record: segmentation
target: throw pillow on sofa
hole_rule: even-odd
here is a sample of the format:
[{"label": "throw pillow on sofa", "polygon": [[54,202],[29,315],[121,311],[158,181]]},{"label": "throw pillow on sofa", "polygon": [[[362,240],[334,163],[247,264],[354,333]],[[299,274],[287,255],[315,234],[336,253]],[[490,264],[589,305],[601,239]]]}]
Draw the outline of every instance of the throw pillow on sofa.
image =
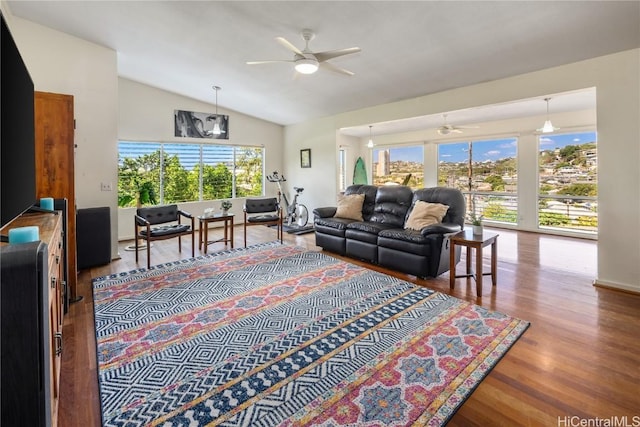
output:
[{"label": "throw pillow on sofa", "polygon": [[337,210],[333,217],[363,221],[362,211],[365,195],[363,194],[359,194],[345,195],[339,194],[337,201]]},{"label": "throw pillow on sofa", "polygon": [[420,231],[421,229],[430,225],[440,223],[446,214],[450,206],[438,203],[431,203],[418,200],[415,203],[404,228]]}]

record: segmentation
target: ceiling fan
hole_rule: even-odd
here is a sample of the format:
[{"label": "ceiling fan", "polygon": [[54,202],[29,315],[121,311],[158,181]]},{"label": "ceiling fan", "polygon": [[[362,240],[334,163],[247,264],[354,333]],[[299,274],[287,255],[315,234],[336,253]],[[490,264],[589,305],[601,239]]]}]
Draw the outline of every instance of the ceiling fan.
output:
[{"label": "ceiling fan", "polygon": [[443,135],[448,135],[452,133],[463,133],[462,129],[475,129],[479,126],[455,126],[447,123],[447,114],[443,114],[444,124],[437,129],[438,134]]},{"label": "ceiling fan", "polygon": [[301,35],[305,43],[305,47],[302,51],[283,37],[276,37],[276,41],[295,54],[292,60],[276,60],[248,61],[247,65],[254,65],[272,63],[287,62],[294,63],[294,67],[297,72],[304,74],[313,74],[321,67],[331,71],[351,76],[355,74],[350,71],[336,66],[326,61],[337,57],[360,52],[360,48],[356,47],[319,52],[313,52],[308,48],[309,41],[313,40],[315,35],[310,29],[303,29]]}]

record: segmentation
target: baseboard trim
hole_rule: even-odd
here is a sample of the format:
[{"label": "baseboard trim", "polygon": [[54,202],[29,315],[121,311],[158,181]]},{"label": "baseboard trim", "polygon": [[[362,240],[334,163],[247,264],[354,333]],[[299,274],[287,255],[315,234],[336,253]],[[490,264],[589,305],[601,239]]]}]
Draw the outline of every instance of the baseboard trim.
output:
[{"label": "baseboard trim", "polygon": [[629,285],[618,283],[604,281],[596,279],[593,282],[593,286],[605,289],[613,290],[618,291],[640,296],[640,289],[637,287]]}]

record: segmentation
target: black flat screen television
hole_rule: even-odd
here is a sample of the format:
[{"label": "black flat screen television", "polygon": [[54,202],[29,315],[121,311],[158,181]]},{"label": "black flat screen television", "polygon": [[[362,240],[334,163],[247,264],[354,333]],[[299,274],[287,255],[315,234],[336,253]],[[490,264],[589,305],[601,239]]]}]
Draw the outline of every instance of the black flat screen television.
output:
[{"label": "black flat screen television", "polygon": [[35,150],[34,106],[34,85],[5,21],[4,17],[0,14],[2,21],[1,27],[0,82],[0,127],[0,214],[1,227],[31,207],[36,201]]}]

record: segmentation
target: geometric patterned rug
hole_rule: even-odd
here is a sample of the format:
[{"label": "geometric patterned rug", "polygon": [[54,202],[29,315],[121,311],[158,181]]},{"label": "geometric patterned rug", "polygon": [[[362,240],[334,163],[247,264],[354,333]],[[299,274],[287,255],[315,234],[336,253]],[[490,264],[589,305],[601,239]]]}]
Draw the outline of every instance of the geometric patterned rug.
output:
[{"label": "geometric patterned rug", "polygon": [[321,253],[272,242],[94,279],[93,284],[101,406],[103,426],[345,426],[444,425],[527,328],[528,323],[414,284],[336,259]]}]

